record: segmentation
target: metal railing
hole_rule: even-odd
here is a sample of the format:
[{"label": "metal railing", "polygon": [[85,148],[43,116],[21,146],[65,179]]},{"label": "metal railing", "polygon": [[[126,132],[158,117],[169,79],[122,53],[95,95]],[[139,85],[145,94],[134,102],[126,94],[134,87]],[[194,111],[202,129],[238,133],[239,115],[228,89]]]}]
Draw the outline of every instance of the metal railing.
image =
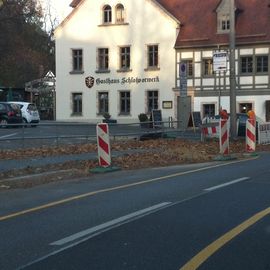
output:
[{"label": "metal railing", "polygon": [[[54,121],[50,122],[41,122],[34,127],[30,124],[7,124],[4,128],[0,126],[0,150],[7,149],[32,148],[47,146],[56,146],[68,144],[89,143],[96,143],[96,124],[82,122],[78,123],[70,122],[61,122]],[[143,140],[162,137],[180,137],[200,139],[200,131],[196,132],[192,129],[181,130],[177,128],[177,121],[163,121],[158,123],[158,127],[153,128],[153,122],[130,123],[126,124],[113,123],[109,123],[109,131],[111,140],[123,140],[134,139]]]}]

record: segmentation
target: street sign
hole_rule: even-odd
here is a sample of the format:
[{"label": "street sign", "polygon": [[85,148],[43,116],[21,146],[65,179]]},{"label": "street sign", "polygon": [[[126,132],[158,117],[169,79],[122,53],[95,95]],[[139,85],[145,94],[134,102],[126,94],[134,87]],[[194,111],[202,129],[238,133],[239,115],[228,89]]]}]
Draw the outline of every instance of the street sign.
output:
[{"label": "street sign", "polygon": [[221,71],[226,71],[227,69],[227,52],[225,51],[214,51],[213,54],[213,70],[214,72]]},{"label": "street sign", "polygon": [[180,96],[187,96],[187,67],[186,63],[182,62],[181,62],[179,66],[179,70],[180,84]]}]

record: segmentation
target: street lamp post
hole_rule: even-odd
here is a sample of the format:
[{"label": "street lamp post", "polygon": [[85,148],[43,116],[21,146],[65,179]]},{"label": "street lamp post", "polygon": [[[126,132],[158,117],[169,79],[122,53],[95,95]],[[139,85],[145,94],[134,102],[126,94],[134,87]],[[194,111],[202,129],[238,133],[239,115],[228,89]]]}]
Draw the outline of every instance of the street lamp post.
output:
[{"label": "street lamp post", "polygon": [[234,140],[237,136],[237,128],[236,121],[237,123],[236,114],[236,84],[235,77],[236,79],[235,72],[235,2],[234,0],[230,0],[230,33],[229,37],[230,47],[229,45],[230,53],[230,126],[231,136]]}]

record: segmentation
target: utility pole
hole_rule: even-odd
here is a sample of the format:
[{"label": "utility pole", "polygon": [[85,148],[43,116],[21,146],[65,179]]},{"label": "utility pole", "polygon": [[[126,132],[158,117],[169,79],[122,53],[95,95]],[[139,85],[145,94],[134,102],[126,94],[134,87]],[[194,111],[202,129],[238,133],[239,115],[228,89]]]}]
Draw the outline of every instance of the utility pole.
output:
[{"label": "utility pole", "polygon": [[236,79],[235,72],[235,1],[233,0],[229,0],[230,2],[230,33],[229,38],[230,46],[229,44],[230,54],[230,105],[230,127],[231,137],[232,139],[236,139],[237,135],[237,131],[236,106],[236,82],[235,77]]}]

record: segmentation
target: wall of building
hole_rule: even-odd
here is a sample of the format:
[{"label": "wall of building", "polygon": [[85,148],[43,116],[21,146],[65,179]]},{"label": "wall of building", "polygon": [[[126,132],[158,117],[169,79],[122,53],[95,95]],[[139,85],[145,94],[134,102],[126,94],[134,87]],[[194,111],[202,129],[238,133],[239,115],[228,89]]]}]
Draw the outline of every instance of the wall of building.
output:
[{"label": "wall of building", "polygon": [[[236,82],[236,112],[243,112],[243,108],[245,104],[251,104],[257,115],[259,117],[264,121],[266,120],[266,100],[270,100],[269,60],[268,63],[268,72],[257,73],[256,68],[256,57],[264,55],[270,59],[270,45],[259,45],[253,46],[246,46],[238,47],[235,52]],[[202,49],[178,50],[177,53],[177,67],[181,61],[193,60],[193,76],[188,78],[188,83],[189,91],[192,91],[193,99],[193,107],[194,111],[200,111],[202,116],[205,114],[203,109],[205,104],[214,104],[215,108],[215,114],[218,114],[220,106],[221,107],[230,111],[230,84],[229,61],[227,67],[227,71],[219,74],[214,74],[210,76],[203,76],[203,59],[208,58],[212,58],[212,52],[218,48],[200,48]],[[245,57],[248,56],[253,56],[253,72],[245,74],[241,73],[241,57]],[[177,75],[177,87],[179,87],[180,81]]]},{"label": "wall of building", "polygon": [[[156,5],[153,1],[137,0],[138,1],[129,0],[116,1],[112,0],[107,3],[114,9],[116,5],[120,3],[124,5],[126,14],[126,24],[106,26],[102,24],[102,4],[98,1],[83,1],[73,12],[69,19],[62,23],[55,32],[56,40],[56,109],[56,120],[87,121],[96,122],[101,120],[102,116],[98,114],[98,92],[109,91],[109,113],[120,122],[138,121],[138,114],[146,111],[146,94],[148,90],[157,90],[159,94],[159,107],[162,111],[163,118],[166,119],[170,116],[174,116],[175,112],[174,107],[170,109],[162,109],[163,101],[174,101],[174,93],[172,89],[175,85],[175,54],[174,45],[176,38],[177,23]],[[159,70],[146,70],[147,66],[146,48],[151,44],[159,44]],[[127,46],[131,46],[131,72],[119,72],[119,46]],[[109,48],[109,73],[97,73],[97,48]],[[129,115],[119,115],[119,93],[123,89],[131,92],[131,111]],[[83,74],[70,74],[72,67],[72,49],[83,49]],[[83,97],[82,116],[72,116],[72,93],[81,92]],[[85,83],[85,77],[94,77],[94,84],[92,88],[88,88]],[[113,22],[115,16],[113,12]]]}]

